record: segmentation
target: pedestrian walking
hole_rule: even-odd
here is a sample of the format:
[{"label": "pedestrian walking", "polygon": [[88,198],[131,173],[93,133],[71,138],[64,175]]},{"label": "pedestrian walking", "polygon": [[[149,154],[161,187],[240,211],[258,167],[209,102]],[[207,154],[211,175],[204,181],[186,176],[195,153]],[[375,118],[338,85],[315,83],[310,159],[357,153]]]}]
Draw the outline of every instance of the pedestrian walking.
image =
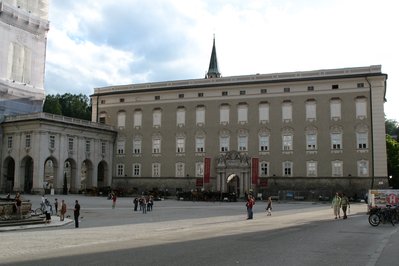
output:
[{"label": "pedestrian walking", "polygon": [[133,201],[134,207],[134,211],[137,211],[138,207],[139,201],[137,197],[135,197]]},{"label": "pedestrian walking", "polygon": [[343,193],[341,198],[340,207],[342,208],[343,214],[343,219],[347,219],[347,210],[351,209],[350,208],[350,205],[348,197]]},{"label": "pedestrian walking", "polygon": [[112,208],[114,209],[116,205],[116,203],[117,197],[115,193],[113,192],[111,196],[112,200]]},{"label": "pedestrian walking", "polygon": [[340,197],[338,192],[337,192],[334,197],[332,201],[332,202],[331,208],[333,208],[333,212],[335,216],[335,219],[340,218],[341,199],[341,197]]},{"label": "pedestrian walking", "polygon": [[18,217],[18,219],[21,219],[22,217],[21,206],[22,208],[22,202],[21,197],[19,192],[18,192],[15,197],[15,201],[16,213]]},{"label": "pedestrian walking", "polygon": [[268,198],[266,210],[267,214],[267,216],[271,216],[272,206],[272,198],[269,196]]},{"label": "pedestrian walking", "polygon": [[63,199],[61,202],[60,217],[60,221],[64,221],[66,210],[67,212],[67,207]]},{"label": "pedestrian walking", "polygon": [[255,205],[255,201],[252,195],[248,195],[247,202],[246,201],[247,215],[247,220],[252,219],[253,219],[253,206]]},{"label": "pedestrian walking", "polygon": [[78,201],[79,200],[75,200],[74,214],[75,228],[78,228],[79,226],[79,221],[80,209],[81,207]]},{"label": "pedestrian walking", "polygon": [[49,204],[45,206],[45,222],[46,224],[51,222],[51,205]]},{"label": "pedestrian walking", "polygon": [[55,211],[55,213],[58,217],[58,201],[56,197],[54,203]]},{"label": "pedestrian walking", "polygon": [[145,197],[146,196],[142,196],[140,204],[140,208],[141,208],[143,214],[146,214],[147,212],[147,201]]}]

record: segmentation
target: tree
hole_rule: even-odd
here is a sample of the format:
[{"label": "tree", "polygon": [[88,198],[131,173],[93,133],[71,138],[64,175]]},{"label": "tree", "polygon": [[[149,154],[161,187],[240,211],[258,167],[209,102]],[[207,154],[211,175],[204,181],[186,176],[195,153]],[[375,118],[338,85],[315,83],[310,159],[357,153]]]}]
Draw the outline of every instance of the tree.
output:
[{"label": "tree", "polygon": [[82,94],[76,95],[71,94],[67,93],[62,95],[57,94],[56,96],[50,95],[46,96],[46,99],[44,104],[43,111],[53,114],[57,114],[65,116],[70,117],[86,120],[91,120],[91,102],[88,96]]},{"label": "tree", "polygon": [[390,119],[386,119],[385,122],[386,134],[387,134],[391,136],[396,136],[396,138],[399,134],[399,124],[396,120]]},{"label": "tree", "polygon": [[388,176],[393,178],[389,179],[390,185],[394,188],[399,188],[399,143],[392,136],[388,135],[386,137],[387,160]]}]

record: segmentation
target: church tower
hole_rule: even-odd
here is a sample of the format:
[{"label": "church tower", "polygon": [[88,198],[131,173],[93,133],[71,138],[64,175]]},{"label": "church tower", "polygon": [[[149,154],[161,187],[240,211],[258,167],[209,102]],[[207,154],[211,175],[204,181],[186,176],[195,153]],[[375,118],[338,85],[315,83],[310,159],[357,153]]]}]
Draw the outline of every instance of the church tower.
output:
[{"label": "church tower", "polygon": [[49,29],[48,12],[48,0],[0,0],[0,104],[0,116],[5,115],[20,114],[36,112],[41,112],[43,103],[45,96],[44,83],[47,33]]},{"label": "church tower", "polygon": [[215,40],[215,36],[213,40],[213,45],[210,62],[208,71],[205,77],[206,78],[220,78],[221,76],[221,74],[218,69],[218,65],[216,53]]}]

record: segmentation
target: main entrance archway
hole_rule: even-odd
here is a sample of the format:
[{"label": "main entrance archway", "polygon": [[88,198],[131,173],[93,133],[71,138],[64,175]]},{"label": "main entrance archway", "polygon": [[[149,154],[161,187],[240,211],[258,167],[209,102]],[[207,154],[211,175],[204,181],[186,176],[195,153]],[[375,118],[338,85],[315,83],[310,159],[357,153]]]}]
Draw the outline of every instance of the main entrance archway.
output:
[{"label": "main entrance archway", "polygon": [[13,158],[11,157],[7,157],[4,162],[3,166],[4,180],[3,178],[4,189],[6,193],[10,193],[12,192],[14,188],[15,168],[15,162]]}]

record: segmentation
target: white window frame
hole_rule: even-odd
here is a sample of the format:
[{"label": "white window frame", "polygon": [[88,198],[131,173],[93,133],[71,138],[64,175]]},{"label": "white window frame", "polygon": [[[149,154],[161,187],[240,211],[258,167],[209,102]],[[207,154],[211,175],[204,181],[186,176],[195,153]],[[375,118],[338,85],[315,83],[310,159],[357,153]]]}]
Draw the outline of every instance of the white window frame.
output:
[{"label": "white window frame", "polygon": [[333,132],[329,135],[331,135],[331,149],[334,150],[341,150],[343,149],[342,140],[342,132]]},{"label": "white window frame", "polygon": [[73,151],[74,149],[74,139],[73,137],[69,137],[68,140],[68,151]]},{"label": "white window frame", "polygon": [[185,137],[184,137],[178,136],[180,137],[176,137],[176,153],[185,153]]},{"label": "white window frame", "polygon": [[176,177],[185,177],[185,164],[182,162],[177,162],[175,165],[175,171]]},{"label": "white window frame", "polygon": [[8,136],[7,141],[7,147],[8,149],[12,149],[13,147],[13,137],[12,136]]},{"label": "white window frame", "polygon": [[201,136],[197,136],[195,142],[195,146],[196,144],[195,150],[197,153],[201,153],[205,152],[205,137]]},{"label": "white window frame", "polygon": [[219,139],[220,152],[227,152],[231,149],[229,149],[230,141],[230,136],[220,136]]},{"label": "white window frame", "polygon": [[293,149],[293,135],[291,134],[283,134],[282,137],[282,150],[285,151],[292,151]]},{"label": "white window frame", "polygon": [[153,154],[157,154],[161,153],[161,139],[157,137],[152,139],[152,152]]},{"label": "white window frame", "polygon": [[359,160],[357,163],[358,176],[369,176],[369,161],[367,160]]},{"label": "white window frame", "polygon": [[331,119],[333,120],[337,120],[341,119],[341,112],[342,104],[340,99],[334,99],[330,101],[330,111]]},{"label": "white window frame", "polygon": [[119,177],[123,177],[124,175],[124,164],[117,164],[116,167],[116,175]]},{"label": "white window frame", "polygon": [[259,123],[261,124],[269,122],[269,114],[270,108],[269,103],[263,103],[259,104]]},{"label": "white window frame", "polygon": [[132,176],[135,177],[141,177],[141,164],[139,163],[134,163],[132,167],[133,171]]},{"label": "white window frame", "polygon": [[316,108],[316,101],[314,100],[309,100],[307,101],[306,102],[306,120],[311,121],[315,121],[316,119],[316,113],[317,115]]},{"label": "white window frame", "polygon": [[134,125],[132,126],[137,127],[141,127],[142,125],[142,111],[140,110],[136,110],[135,109],[133,118],[134,120]]},{"label": "white window frame", "polygon": [[367,101],[365,97],[361,97],[363,98],[358,98],[355,100],[356,110],[356,118],[358,119],[362,119],[367,118]]},{"label": "white window frame", "polygon": [[86,153],[90,153],[91,149],[91,141],[89,140],[85,140],[85,151]]},{"label": "white window frame", "polygon": [[205,107],[203,106],[198,106],[196,109],[196,124],[199,125],[205,125]]},{"label": "white window frame", "polygon": [[161,175],[161,164],[159,163],[152,163],[152,177],[160,177]]},{"label": "white window frame", "polygon": [[25,137],[25,148],[31,148],[31,134],[26,134]]},{"label": "white window frame", "polygon": [[317,161],[308,161],[306,162],[306,166],[307,176],[310,177],[316,177],[317,175],[317,169],[318,165]]},{"label": "white window frame", "polygon": [[246,135],[242,135],[238,136],[238,151],[248,151],[248,136]]},{"label": "white window frame", "polygon": [[237,109],[238,121],[239,124],[243,124],[248,123],[248,105],[246,104],[239,104]]},{"label": "white window frame", "polygon": [[49,138],[49,148],[51,149],[55,149],[55,135],[50,135]]},{"label": "white window frame", "polygon": [[261,161],[259,164],[259,173],[261,177],[267,177],[269,176],[270,166],[269,168],[270,163],[265,161]]},{"label": "white window frame", "polygon": [[287,102],[289,101],[282,103],[282,121],[285,122],[291,122],[292,120],[292,114],[293,110],[292,106],[292,102]]},{"label": "white window frame", "polygon": [[220,124],[229,124],[229,118],[230,106],[228,105],[221,105],[220,108]]},{"label": "white window frame", "polygon": [[368,149],[368,132],[356,132],[357,148],[357,149],[361,150],[362,149]]},{"label": "white window frame", "polygon": [[313,132],[310,132],[306,133],[306,150],[317,150],[317,134]]},{"label": "white window frame", "polygon": [[117,155],[121,155],[125,154],[125,145],[126,141],[124,140],[118,140],[117,143]]},{"label": "white window frame", "polygon": [[124,111],[119,111],[117,117],[117,124],[119,129],[121,129],[125,128],[126,118],[126,112]]},{"label": "white window frame", "polygon": [[162,111],[160,109],[156,109],[154,110],[153,111],[153,127],[161,127],[162,121]]},{"label": "white window frame", "polygon": [[136,138],[133,138],[133,154],[141,154],[142,152],[142,139],[138,137],[134,137]]},{"label": "white window frame", "polygon": [[332,172],[332,176],[337,177],[342,177],[343,175],[343,162],[338,160],[334,161],[331,162]]},{"label": "white window frame", "polygon": [[293,175],[293,162],[289,161],[284,161],[282,164],[282,173],[284,177],[292,177]]},{"label": "white window frame", "polygon": [[178,108],[176,114],[177,127],[178,126],[184,126],[185,124],[185,120],[186,112],[185,108]]},{"label": "white window frame", "polygon": [[260,134],[259,137],[259,150],[260,152],[264,152],[269,151],[270,147],[269,148],[270,144],[270,136],[268,135]]}]

